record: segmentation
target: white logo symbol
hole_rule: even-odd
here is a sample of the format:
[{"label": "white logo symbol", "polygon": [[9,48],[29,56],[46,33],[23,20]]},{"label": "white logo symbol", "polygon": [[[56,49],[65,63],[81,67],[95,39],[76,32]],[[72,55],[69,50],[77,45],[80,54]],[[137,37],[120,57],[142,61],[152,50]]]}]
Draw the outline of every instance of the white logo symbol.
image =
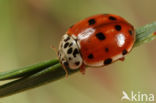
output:
[{"label": "white logo symbol", "polygon": [[128,95],[124,90],[122,93],[123,95],[121,99],[121,101],[125,100],[130,101],[147,101],[151,102],[154,101],[154,94],[150,93],[152,94],[143,93],[139,92],[135,93],[134,91],[131,91],[131,95]]},{"label": "white logo symbol", "polygon": [[122,100],[126,99],[130,101],[130,99],[125,91],[121,92],[123,93],[123,98],[122,96],[121,101],[124,101]]}]

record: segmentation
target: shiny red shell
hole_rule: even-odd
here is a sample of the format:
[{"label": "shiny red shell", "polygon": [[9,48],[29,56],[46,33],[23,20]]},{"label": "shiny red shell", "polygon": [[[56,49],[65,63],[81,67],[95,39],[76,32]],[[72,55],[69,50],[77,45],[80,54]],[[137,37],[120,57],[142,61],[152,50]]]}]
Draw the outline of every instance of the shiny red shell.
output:
[{"label": "shiny red shell", "polygon": [[[99,14],[101,15],[96,15],[82,20],[74,25],[70,28],[68,29],[67,33],[68,35],[77,37],[78,44],[80,45],[80,52],[84,62],[84,64],[89,65],[95,64],[95,66],[103,66],[100,64],[98,65],[99,62],[103,61],[105,66],[105,64],[109,64],[112,62],[122,58],[126,54],[131,50],[135,40],[135,31],[132,25],[126,21],[126,20],[119,16],[112,14]],[[87,34],[87,36],[83,38],[82,36],[84,35]],[[120,41],[121,43],[123,45],[120,45]],[[120,40],[121,38],[121,42]]]}]

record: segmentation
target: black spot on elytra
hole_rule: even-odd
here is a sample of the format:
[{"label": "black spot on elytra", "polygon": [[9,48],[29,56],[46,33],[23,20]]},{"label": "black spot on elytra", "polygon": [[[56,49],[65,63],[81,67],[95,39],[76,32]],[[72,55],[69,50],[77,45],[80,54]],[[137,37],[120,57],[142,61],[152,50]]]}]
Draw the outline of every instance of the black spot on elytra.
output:
[{"label": "black spot on elytra", "polygon": [[88,57],[88,59],[93,59],[94,58],[93,54],[89,54]]},{"label": "black spot on elytra", "polygon": [[112,64],[112,60],[113,59],[109,58],[105,60],[104,63],[106,65],[110,64],[111,62]]},{"label": "black spot on elytra", "polygon": [[92,19],[88,20],[89,25],[92,25],[96,23],[95,19]]},{"label": "black spot on elytra", "polygon": [[66,37],[68,38],[64,39],[64,40],[66,43],[69,39],[70,41],[70,37]]},{"label": "black spot on elytra", "polygon": [[64,48],[67,48],[69,44],[68,42],[64,44]]},{"label": "black spot on elytra", "polygon": [[133,34],[132,30],[128,30],[129,34],[132,35]]},{"label": "black spot on elytra", "polygon": [[77,66],[81,63],[79,61],[74,63],[76,64],[74,65],[78,65]]},{"label": "black spot on elytra", "polygon": [[104,49],[106,50],[104,51],[109,52],[109,49],[107,48]]},{"label": "black spot on elytra", "polygon": [[115,29],[118,31],[122,30],[121,29],[121,26],[119,25],[115,25]]},{"label": "black spot on elytra", "polygon": [[122,52],[123,55],[126,55],[127,54],[127,50],[125,48]]},{"label": "black spot on elytra", "polygon": [[75,58],[78,53],[79,55],[79,52],[77,48],[76,48],[73,53],[73,55]]},{"label": "black spot on elytra", "polygon": [[100,40],[104,40],[106,38],[104,34],[101,32],[100,32],[96,34],[96,37]]},{"label": "black spot on elytra", "polygon": [[112,20],[116,20],[116,18],[112,16],[109,16],[109,19]]},{"label": "black spot on elytra", "polygon": [[68,54],[71,54],[73,50],[72,48],[69,48],[67,51]]}]

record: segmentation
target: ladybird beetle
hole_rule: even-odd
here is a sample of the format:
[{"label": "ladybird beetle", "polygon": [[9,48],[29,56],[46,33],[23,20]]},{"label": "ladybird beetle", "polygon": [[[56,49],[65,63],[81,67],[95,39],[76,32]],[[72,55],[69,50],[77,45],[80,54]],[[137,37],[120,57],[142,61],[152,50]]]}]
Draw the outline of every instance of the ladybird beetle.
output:
[{"label": "ladybird beetle", "polygon": [[112,14],[101,14],[93,16],[92,16],[82,20],[69,28],[66,33],[67,34],[63,35],[62,39],[59,46],[58,55],[60,61],[64,68],[76,69],[80,69],[80,72],[84,73],[85,71],[85,66],[94,67],[99,67],[104,66],[110,64],[115,61],[120,60],[124,60],[124,56],[129,52],[130,52],[132,48],[135,41],[135,31],[133,26],[120,16]]}]

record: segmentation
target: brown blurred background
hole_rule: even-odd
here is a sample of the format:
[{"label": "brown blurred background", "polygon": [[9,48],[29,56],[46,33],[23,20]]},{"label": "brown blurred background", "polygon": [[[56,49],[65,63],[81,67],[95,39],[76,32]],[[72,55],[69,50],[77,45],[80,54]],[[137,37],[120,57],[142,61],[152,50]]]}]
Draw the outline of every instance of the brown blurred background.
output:
[{"label": "brown blurred background", "polygon": [[[51,59],[56,57],[55,52],[49,47],[52,45],[57,47],[61,37],[71,25],[84,18],[95,14],[106,13],[110,13],[117,14],[125,18],[137,28],[146,24],[151,23],[156,20],[155,6],[156,2],[155,0],[0,0],[0,72],[2,72],[32,64],[42,61]],[[136,48],[128,55],[126,56],[126,60],[123,62],[117,62],[109,66],[105,67],[101,69],[95,68],[91,68],[87,69],[86,75],[82,75],[79,73],[77,73],[66,79],[66,78],[48,84],[34,89],[11,96],[3,98],[0,98],[0,103],[121,103],[120,99],[121,99],[123,89],[128,92],[134,91],[138,92],[139,91],[143,93],[156,93],[156,84],[155,80],[156,76],[156,69],[155,65],[156,61],[156,40],[149,43]]]}]

